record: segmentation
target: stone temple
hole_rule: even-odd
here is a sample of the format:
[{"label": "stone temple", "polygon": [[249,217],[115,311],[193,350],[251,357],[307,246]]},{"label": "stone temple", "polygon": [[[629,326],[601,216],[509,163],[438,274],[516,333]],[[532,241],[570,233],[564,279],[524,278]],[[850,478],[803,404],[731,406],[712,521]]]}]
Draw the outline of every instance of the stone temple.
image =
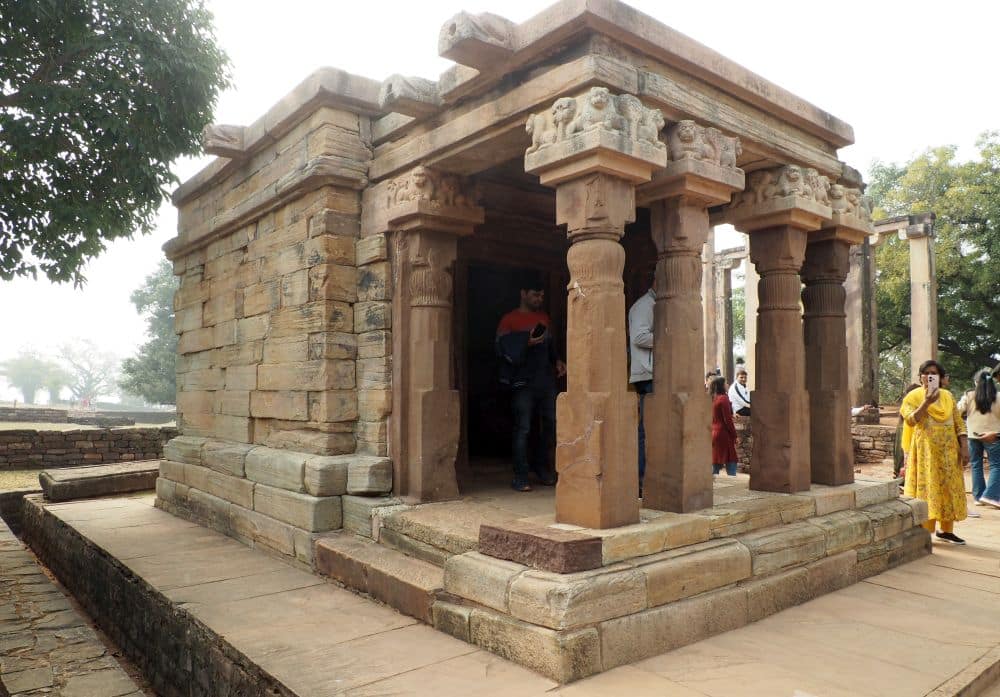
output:
[{"label": "stone temple", "polygon": [[[928,552],[923,503],[897,499],[897,483],[853,481],[844,285],[851,249],[873,231],[860,174],[836,156],[854,138],[851,126],[617,0],[563,0],[519,25],[493,14],[459,14],[443,23],[438,52],[456,63],[435,82],[396,74],[381,83],[331,68],[319,69],[253,124],[206,128],[205,147],[219,158],[175,192],[180,233],[164,247],[181,282],[176,297],[179,436],[167,445],[157,484],[157,506],[329,575],[451,634],[565,682],[729,630]],[[710,401],[703,388],[702,250],[713,226],[724,222],[749,235],[749,254],[759,280],[752,424],[754,448],[749,481],[713,482],[710,467]],[[498,317],[517,304],[518,278],[529,272],[546,278],[548,304],[568,366],[568,380],[557,404],[556,492],[490,504],[489,491],[507,490],[509,413],[494,377],[493,340]],[[655,390],[646,403],[648,462],[643,501],[637,498],[637,398],[627,385],[626,310],[655,266]]]}]

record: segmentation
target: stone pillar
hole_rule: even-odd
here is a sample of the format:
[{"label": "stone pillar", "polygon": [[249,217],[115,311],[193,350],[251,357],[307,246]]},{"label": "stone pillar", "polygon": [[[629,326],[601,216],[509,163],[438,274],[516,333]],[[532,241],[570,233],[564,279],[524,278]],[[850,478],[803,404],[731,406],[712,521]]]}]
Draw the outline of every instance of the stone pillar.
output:
[{"label": "stone pillar", "polygon": [[718,337],[717,328],[717,315],[715,273],[715,238],[714,227],[710,227],[702,252],[702,271],[701,292],[703,308],[703,326],[704,330],[703,364],[698,372],[703,377],[706,371],[716,367]]},{"label": "stone pillar", "polygon": [[[657,510],[687,512],[712,506],[711,445],[711,401],[704,389],[702,279],[702,250],[710,233],[708,207],[729,201],[733,192],[744,188],[744,174],[732,162],[722,165],[717,158],[703,160],[693,154],[669,163],[661,175],[638,191],[640,205],[648,203],[651,213],[651,232],[658,251],[655,286],[654,325],[654,391],[646,397],[644,412],[647,458],[644,486],[644,506]],[[680,151],[678,132],[693,129],[704,139],[726,137],[685,120],[669,128],[668,137],[672,153]],[[732,153],[738,148],[736,138],[726,138]]]},{"label": "stone pillar", "polygon": [[627,390],[626,315],[623,280],[624,252],[619,240],[635,214],[635,184],[649,180],[653,170],[666,165],[666,149],[657,136],[665,121],[659,111],[645,108],[636,96],[610,94],[606,88],[596,87],[579,96],[558,99],[549,111],[529,116],[528,127],[534,142],[525,155],[525,171],[539,175],[542,185],[556,187],[556,222],[566,225],[571,246],[566,257],[570,275],[567,319],[568,389],[558,398],[556,466],[559,477],[556,492],[556,521],[594,528],[608,528],[639,522],[637,455],[637,403],[635,394]]},{"label": "stone pillar", "polygon": [[880,404],[879,380],[878,314],[874,288],[876,279],[876,250],[881,238],[876,234],[871,234],[861,246],[862,252],[862,299],[861,306],[862,323],[861,382],[855,405],[861,405],[871,403]]},{"label": "stone pillar", "polygon": [[745,363],[748,374],[748,388],[753,390],[756,384],[756,349],[757,327],[756,320],[759,304],[758,295],[759,277],[754,264],[748,255],[744,260],[745,266],[744,292],[745,304],[744,316],[745,330]]},{"label": "stone pillar", "polygon": [[483,209],[473,206],[462,190],[459,178],[419,166],[412,171],[388,183],[385,193],[386,209],[385,226],[392,236],[393,279],[396,290],[393,306],[393,415],[391,442],[396,474],[395,492],[407,499],[421,502],[451,499],[458,496],[455,466],[459,439],[460,403],[452,372],[453,283],[452,274],[458,236],[471,234],[475,226],[484,220]]},{"label": "stone pillar", "polygon": [[802,295],[804,310],[803,328],[806,360],[806,386],[809,394],[811,482],[819,484],[838,485],[851,483],[854,479],[853,443],[851,433],[851,394],[849,388],[845,281],[850,268],[851,245],[862,242],[870,230],[870,223],[852,214],[834,210],[832,225],[809,237],[802,274],[805,285]]},{"label": "stone pillar", "polygon": [[911,308],[911,376],[914,382],[918,382],[919,366],[925,360],[937,358],[938,352],[937,309],[937,290],[933,238],[934,240],[932,217],[929,222],[919,222],[909,225],[905,231],[905,237],[909,241]]},{"label": "stone pillar", "polygon": [[845,291],[845,310],[848,388],[851,405],[863,404],[860,399],[862,380],[862,367],[864,315],[862,309],[863,296],[864,244],[851,247],[847,275],[844,285]]},{"label": "stone pillar", "polygon": [[830,207],[820,202],[827,199],[825,192],[829,184],[813,170],[790,165],[772,170],[761,170],[751,174],[748,189],[727,210],[725,219],[742,232],[749,233],[749,254],[760,275],[755,372],[755,388],[752,393],[751,423],[754,440],[750,485],[752,489],[787,493],[808,490],[810,486],[809,397],[805,389],[805,356],[800,305],[800,270],[804,261],[808,231],[818,230],[832,215]]},{"label": "stone pillar", "polygon": [[734,380],[733,341],[732,274],[732,269],[735,264],[732,259],[716,260],[715,296],[716,302],[717,341],[715,365],[723,371],[723,375],[730,381]]}]

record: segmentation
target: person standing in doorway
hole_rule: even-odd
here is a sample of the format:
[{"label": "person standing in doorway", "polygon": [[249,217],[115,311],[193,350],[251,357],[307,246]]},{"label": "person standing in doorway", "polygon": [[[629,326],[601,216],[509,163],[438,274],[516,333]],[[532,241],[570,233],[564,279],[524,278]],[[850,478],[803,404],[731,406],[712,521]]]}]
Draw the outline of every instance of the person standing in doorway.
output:
[{"label": "person standing in doorway", "polygon": [[736,371],[736,379],[729,389],[728,396],[732,406],[733,413],[742,416],[749,417],[751,413],[750,402],[750,393],[747,386],[748,374],[746,370],[741,367]]},{"label": "person standing in doorway", "polygon": [[549,462],[555,446],[555,403],[557,390],[556,379],[566,374],[566,366],[560,358],[550,329],[551,321],[547,313],[542,310],[544,302],[544,288],[540,279],[532,278],[521,284],[519,306],[502,317],[496,331],[496,346],[501,365],[500,382],[510,388],[513,417],[512,449],[513,471],[512,489],[523,492],[532,491],[528,478],[529,463],[528,442],[532,424],[536,415],[540,417],[541,429],[536,450],[532,455],[530,466],[543,485],[550,486],[556,482]]},{"label": "person standing in doorway", "polygon": [[631,307],[628,314],[628,321],[630,360],[630,373],[629,380],[638,394],[638,458],[639,496],[642,497],[642,489],[646,464],[644,414],[644,403],[646,395],[653,391],[653,353],[654,331],[653,322],[655,298],[655,292],[650,278],[650,287]]},{"label": "person standing in doorway", "polygon": [[907,393],[900,410],[901,415],[912,430],[909,442],[904,489],[904,495],[928,501],[928,521],[923,525],[931,532],[940,527],[935,536],[941,541],[962,545],[965,541],[953,533],[954,522],[966,519],[967,513],[963,468],[969,460],[966,426],[949,391],[941,387],[941,378],[945,371],[937,361],[929,360],[921,364],[919,371],[921,387]]}]

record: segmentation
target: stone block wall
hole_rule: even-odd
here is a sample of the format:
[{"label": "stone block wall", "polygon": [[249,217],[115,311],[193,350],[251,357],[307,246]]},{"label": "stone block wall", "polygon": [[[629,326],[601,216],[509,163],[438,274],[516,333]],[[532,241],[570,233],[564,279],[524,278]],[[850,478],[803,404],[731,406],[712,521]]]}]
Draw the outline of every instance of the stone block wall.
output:
[{"label": "stone block wall", "polygon": [[893,458],[895,438],[895,426],[854,424],[852,428],[854,455],[855,464],[879,464],[884,460]]},{"label": "stone block wall", "polygon": [[157,459],[162,455],[164,443],[178,434],[177,429],[172,427],[156,428],[122,428],[58,431],[14,430],[0,431],[0,469],[54,468],[140,460]]},{"label": "stone block wall", "polygon": [[[852,434],[855,464],[881,464],[883,460],[892,458],[895,439],[895,426],[852,424]],[[734,420],[740,440],[737,449],[741,471],[748,472],[753,448],[753,441],[750,418],[735,416]]]}]

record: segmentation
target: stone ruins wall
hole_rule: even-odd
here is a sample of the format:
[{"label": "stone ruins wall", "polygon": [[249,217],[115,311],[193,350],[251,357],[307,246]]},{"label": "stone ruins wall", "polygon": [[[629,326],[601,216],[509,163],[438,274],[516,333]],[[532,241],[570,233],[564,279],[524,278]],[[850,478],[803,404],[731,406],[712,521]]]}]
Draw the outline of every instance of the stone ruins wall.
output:
[{"label": "stone ruins wall", "polygon": [[342,92],[378,93],[366,82],[335,71],[319,71],[252,127],[214,126],[205,133],[206,147],[225,156],[177,192],[180,235],[166,247],[180,281],[175,301],[178,348],[178,422],[181,434],[166,447],[157,487],[157,505],[250,543],[311,564],[313,540],[317,534],[342,527],[341,495],[380,495],[392,491],[392,467],[387,457],[386,417],[391,407],[390,363],[391,283],[385,238],[360,240],[361,198],[372,153],[370,117],[348,106]]},{"label": "stone ruins wall", "polygon": [[177,429],[172,427],[157,428],[124,428],[57,431],[15,430],[0,431],[0,470],[9,469],[66,467],[139,460],[157,459],[162,456],[164,443],[177,435]]},{"label": "stone ruins wall", "polygon": [[[892,458],[895,439],[895,426],[853,424],[852,429],[852,438],[855,464],[880,464],[883,460]],[[748,472],[753,446],[753,441],[749,417],[734,417],[740,441],[737,450],[741,471]]]}]

